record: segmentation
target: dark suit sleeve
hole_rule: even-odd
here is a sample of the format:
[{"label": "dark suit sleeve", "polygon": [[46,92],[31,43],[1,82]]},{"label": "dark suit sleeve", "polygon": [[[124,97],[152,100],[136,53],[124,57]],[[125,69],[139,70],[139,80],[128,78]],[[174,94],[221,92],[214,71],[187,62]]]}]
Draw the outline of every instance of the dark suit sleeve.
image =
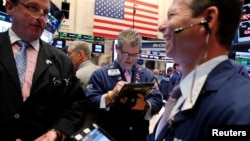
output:
[{"label": "dark suit sleeve", "polygon": [[[163,99],[162,94],[159,89],[160,88],[156,88],[156,90],[155,88],[149,96],[148,96],[147,100],[151,105],[151,110],[152,108],[151,115],[154,115],[158,113],[162,107],[163,101],[162,101]],[[155,80],[154,74],[150,71],[146,69],[145,70],[145,76],[144,76],[146,80],[144,81],[147,82],[154,82]]]},{"label": "dark suit sleeve", "polygon": [[[67,59],[60,58],[58,62],[61,65],[62,69],[62,79],[67,78],[69,78],[69,81],[64,83],[60,91],[63,90],[63,95],[58,102],[60,105],[59,111],[60,110],[59,116],[55,123],[54,123],[52,128],[58,129],[60,131],[67,135],[71,135],[73,134],[80,129],[85,122],[87,122],[86,107],[86,97],[84,92],[80,84],[80,80],[76,78],[74,69],[72,63],[68,61],[68,57]],[[63,79],[62,82],[64,81]]]}]

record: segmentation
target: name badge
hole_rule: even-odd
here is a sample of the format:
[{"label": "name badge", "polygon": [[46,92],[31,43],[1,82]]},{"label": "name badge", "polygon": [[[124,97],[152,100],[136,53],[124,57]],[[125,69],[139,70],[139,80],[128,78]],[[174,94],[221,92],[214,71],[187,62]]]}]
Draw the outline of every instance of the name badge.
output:
[{"label": "name badge", "polygon": [[119,70],[120,69],[109,69],[108,72],[108,76],[116,76],[121,74]]}]

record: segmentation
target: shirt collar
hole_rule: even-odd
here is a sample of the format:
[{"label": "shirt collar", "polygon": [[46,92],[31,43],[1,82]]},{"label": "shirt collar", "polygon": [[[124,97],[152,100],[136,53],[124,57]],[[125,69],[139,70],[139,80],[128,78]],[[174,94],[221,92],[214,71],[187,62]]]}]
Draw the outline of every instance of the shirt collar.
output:
[{"label": "shirt collar", "polygon": [[[14,44],[16,41],[21,40],[13,31],[10,27],[9,29],[9,33],[8,31],[11,43],[12,44]],[[39,39],[31,42],[30,43],[35,50],[38,51],[39,51],[39,46],[40,48],[39,43]]]},{"label": "shirt collar", "polygon": [[221,55],[206,62],[197,67],[196,69],[191,72],[180,82],[180,86],[182,94],[182,95],[177,102],[175,109],[177,108],[184,102],[182,109],[183,110],[191,109],[195,103],[199,95],[206,80],[208,74],[219,64],[229,58],[228,57],[227,55]]},{"label": "shirt collar", "polygon": [[83,62],[79,65],[78,69],[79,69],[92,63],[90,60],[88,60]]}]

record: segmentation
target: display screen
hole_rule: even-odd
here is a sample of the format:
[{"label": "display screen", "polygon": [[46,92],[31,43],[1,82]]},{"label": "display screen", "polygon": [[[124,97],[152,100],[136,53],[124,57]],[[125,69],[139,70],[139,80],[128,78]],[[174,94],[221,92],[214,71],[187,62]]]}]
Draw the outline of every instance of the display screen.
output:
[{"label": "display screen", "polygon": [[236,51],[235,54],[235,61],[239,63],[244,66],[247,70],[249,73],[250,71],[250,52],[244,52]]},{"label": "display screen", "polygon": [[7,13],[6,13],[2,11],[0,11],[0,32],[2,32],[7,31],[7,30],[11,25],[11,20]]},{"label": "display screen", "polygon": [[233,44],[236,43],[238,43],[250,41],[250,0],[245,0],[245,2],[242,9],[243,11],[240,23],[239,22],[239,26],[234,39],[233,40]]},{"label": "display screen", "polygon": [[55,41],[54,39],[53,46],[54,46],[61,49],[61,48],[65,47],[66,43],[67,42],[63,39],[56,39]]},{"label": "display screen", "polygon": [[160,55],[160,51],[156,51],[152,50],[151,53],[153,55]]},{"label": "display screen", "polygon": [[243,8],[243,13],[239,27],[238,32],[238,42],[250,41],[250,4],[248,3],[244,5]]},{"label": "display screen", "polygon": [[54,37],[54,34],[53,34],[47,30],[45,29],[42,34],[41,37],[42,40],[50,44],[51,44]]},{"label": "display screen", "polygon": [[82,139],[82,141],[110,141],[110,139],[109,139],[97,128],[93,130],[89,133],[89,134]]},{"label": "display screen", "polygon": [[95,53],[104,53],[104,45],[100,44],[92,44],[92,52]]},{"label": "display screen", "polygon": [[78,134],[76,134],[71,137],[73,138],[77,141],[113,141],[115,140],[102,129],[98,126],[95,124],[90,125],[89,127],[85,128],[77,133]]},{"label": "display screen", "polygon": [[48,22],[45,28],[47,30],[54,34],[60,25],[62,20],[63,20],[64,16],[63,12],[52,2],[51,1],[50,7],[50,11],[48,15],[48,19],[47,23]]}]

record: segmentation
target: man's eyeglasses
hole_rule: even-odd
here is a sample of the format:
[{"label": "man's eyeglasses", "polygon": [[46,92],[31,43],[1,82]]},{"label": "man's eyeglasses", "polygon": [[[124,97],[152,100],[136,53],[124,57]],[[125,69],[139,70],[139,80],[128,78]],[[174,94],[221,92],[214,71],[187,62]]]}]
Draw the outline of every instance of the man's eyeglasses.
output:
[{"label": "man's eyeglasses", "polygon": [[141,53],[131,53],[125,52],[120,49],[121,54],[125,57],[127,57],[138,58],[140,54]]},{"label": "man's eyeglasses", "polygon": [[46,18],[47,20],[48,16],[49,11],[41,12],[40,8],[37,6],[33,4],[25,4],[19,1],[16,2],[19,4],[20,4],[26,8],[34,18],[41,18],[39,17],[44,16],[45,20]]}]

